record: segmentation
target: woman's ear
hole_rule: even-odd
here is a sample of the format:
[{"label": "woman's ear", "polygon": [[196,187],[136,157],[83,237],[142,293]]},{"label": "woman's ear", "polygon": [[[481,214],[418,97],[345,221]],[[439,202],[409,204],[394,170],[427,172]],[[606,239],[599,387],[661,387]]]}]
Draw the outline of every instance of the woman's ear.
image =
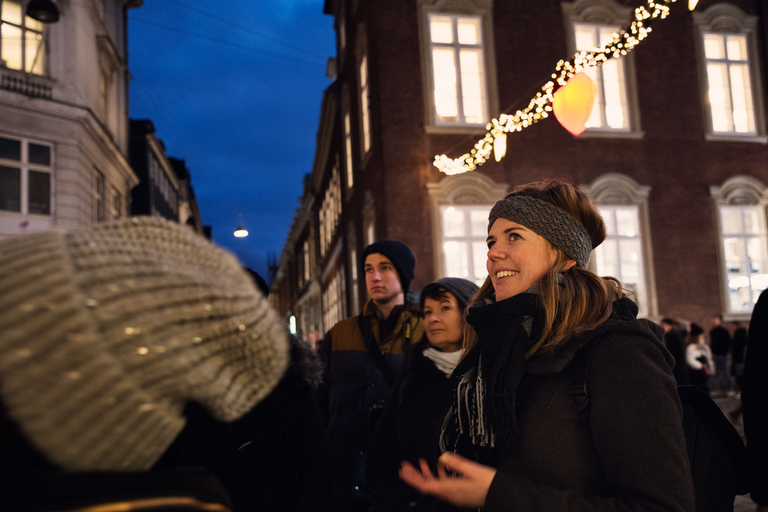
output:
[{"label": "woman's ear", "polygon": [[561,270],[561,272],[565,272],[565,271],[569,270],[576,265],[576,264],[575,260],[569,259],[563,263]]}]

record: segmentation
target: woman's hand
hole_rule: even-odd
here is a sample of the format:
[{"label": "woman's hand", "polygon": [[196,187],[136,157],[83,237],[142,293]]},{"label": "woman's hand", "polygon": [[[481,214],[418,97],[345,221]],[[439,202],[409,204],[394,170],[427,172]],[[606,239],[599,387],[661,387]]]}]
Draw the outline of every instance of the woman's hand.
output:
[{"label": "woman's hand", "polygon": [[492,481],[496,473],[496,469],[469,460],[454,453],[445,452],[441,455],[438,461],[437,475],[433,475],[425,459],[420,459],[420,468],[415,467],[407,461],[403,461],[399,472],[400,478],[423,494],[429,494],[459,507],[468,508],[483,508]]}]

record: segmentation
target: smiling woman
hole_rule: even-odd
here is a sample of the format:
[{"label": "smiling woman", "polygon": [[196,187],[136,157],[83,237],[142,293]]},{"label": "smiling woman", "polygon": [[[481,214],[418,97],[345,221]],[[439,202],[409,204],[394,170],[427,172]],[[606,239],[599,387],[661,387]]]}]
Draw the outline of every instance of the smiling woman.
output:
[{"label": "smiling woman", "polygon": [[[627,508],[660,511],[693,511],[692,478],[687,467],[681,408],[671,367],[673,360],[663,345],[663,329],[649,321],[636,319],[637,306],[626,297],[617,279],[597,276],[587,269],[591,250],[605,240],[605,227],[598,211],[587,195],[565,180],[551,180],[518,187],[490,210],[488,229],[488,277],[473,299],[466,316],[465,355],[452,374],[452,405],[442,427],[437,475],[426,460],[402,463],[400,477],[412,487],[459,507],[525,511],[608,510]],[[591,355],[589,386],[590,410],[589,420],[580,415],[572,390],[576,377],[571,362]]]}]

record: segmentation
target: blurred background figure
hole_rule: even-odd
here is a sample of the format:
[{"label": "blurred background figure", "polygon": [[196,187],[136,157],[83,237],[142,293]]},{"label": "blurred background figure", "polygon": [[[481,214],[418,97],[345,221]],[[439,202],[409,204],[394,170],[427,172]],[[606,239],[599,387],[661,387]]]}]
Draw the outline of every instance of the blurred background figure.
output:
[{"label": "blurred background figure", "polygon": [[718,316],[712,317],[711,322],[712,327],[709,332],[710,340],[710,346],[715,370],[714,377],[710,382],[715,391],[723,395],[732,394],[734,389],[728,360],[732,342],[731,335],[727,328],[722,323],[722,316]]},{"label": "blurred background figure", "polygon": [[698,387],[708,394],[710,390],[709,384],[710,376],[714,375],[715,368],[712,359],[712,353],[709,345],[704,335],[703,329],[697,323],[692,323],[686,341],[686,360],[689,372],[689,378],[690,384]]},{"label": "blurred background figure", "polygon": [[665,345],[672,355],[674,359],[675,363],[673,370],[674,375],[678,385],[685,385],[689,383],[688,370],[688,366],[685,359],[685,343],[683,338],[680,333],[680,329],[676,321],[671,318],[667,317],[661,320],[661,325],[664,330],[664,339]]},{"label": "blurred background figure", "polygon": [[[228,429],[211,429],[204,445],[185,445],[187,451],[180,451],[178,441],[204,425],[228,425],[247,414],[276,387],[288,364],[288,342],[282,324],[235,258],[184,226],[157,218],[144,217],[105,223],[85,231],[47,231],[0,241],[0,383],[2,414],[0,421],[0,481],[4,482],[3,507],[12,510],[84,507],[98,495],[108,497],[113,490],[124,501],[154,493],[179,492],[200,499],[213,484],[204,476],[213,473],[231,495],[236,493],[237,467],[230,464],[234,451]],[[206,469],[205,474],[184,472],[182,460]]]},{"label": "blurred background figure", "polygon": [[435,469],[439,454],[438,441],[443,420],[451,404],[451,384],[450,377],[462,354],[464,322],[464,311],[470,298],[479,289],[474,283],[462,278],[443,278],[424,286],[420,298],[420,308],[424,315],[425,335],[413,348],[409,372],[395,385],[377,428],[369,459],[369,481],[372,492],[372,511],[416,511],[437,500],[420,493],[400,480],[398,471],[404,459],[417,465],[419,458],[426,458]]}]

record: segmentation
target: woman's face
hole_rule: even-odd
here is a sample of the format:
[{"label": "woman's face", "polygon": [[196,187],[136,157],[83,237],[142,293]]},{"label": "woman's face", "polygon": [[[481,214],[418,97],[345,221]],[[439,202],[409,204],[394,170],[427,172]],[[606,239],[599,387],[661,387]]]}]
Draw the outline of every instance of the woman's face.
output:
[{"label": "woman's face", "polygon": [[462,312],[459,307],[456,298],[450,293],[446,293],[445,300],[437,300],[430,298],[425,299],[423,310],[427,338],[430,344],[444,352],[453,352],[459,349],[462,336]]},{"label": "woman's face", "polygon": [[487,269],[496,293],[496,300],[500,301],[514,296],[536,285],[541,279],[553,266],[557,257],[557,250],[546,240],[534,232],[521,225],[499,217],[492,225],[487,239],[488,249]]}]

